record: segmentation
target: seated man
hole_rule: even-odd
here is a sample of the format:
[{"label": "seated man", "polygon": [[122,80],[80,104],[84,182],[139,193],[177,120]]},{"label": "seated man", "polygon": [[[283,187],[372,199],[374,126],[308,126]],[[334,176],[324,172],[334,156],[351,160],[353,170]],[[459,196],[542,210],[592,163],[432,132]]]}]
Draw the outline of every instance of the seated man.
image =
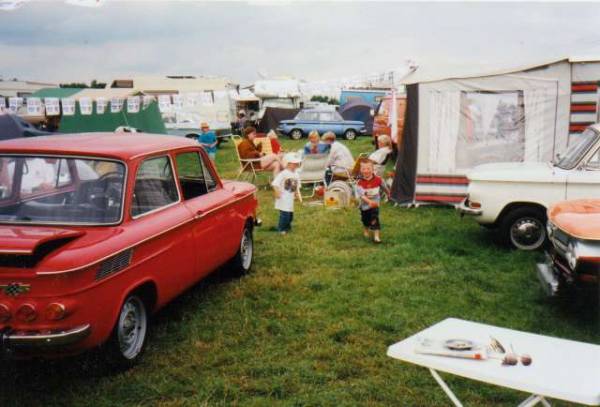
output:
[{"label": "seated man", "polygon": [[334,178],[340,178],[347,179],[354,165],[354,159],[351,152],[344,144],[336,141],[336,135],[332,132],[327,132],[322,136],[322,141],[330,146],[330,150],[328,166],[330,168]]}]

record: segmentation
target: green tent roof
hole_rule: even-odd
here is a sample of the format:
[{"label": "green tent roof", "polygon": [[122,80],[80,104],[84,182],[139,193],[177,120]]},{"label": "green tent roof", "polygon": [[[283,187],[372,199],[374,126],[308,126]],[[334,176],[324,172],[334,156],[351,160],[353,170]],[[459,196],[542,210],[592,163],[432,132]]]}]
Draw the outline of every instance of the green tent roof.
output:
[{"label": "green tent roof", "polygon": [[74,95],[75,94],[80,92],[83,88],[43,88],[30,95],[33,97],[45,98],[47,97],[66,98]]},{"label": "green tent roof", "polygon": [[91,115],[82,115],[80,109],[79,103],[76,104],[75,116],[62,116],[58,131],[62,133],[101,132],[113,132],[118,126],[128,126],[136,128],[147,133],[166,134],[166,129],[156,101],[153,101],[144,109],[140,107],[139,113],[130,113],[126,112],[126,104],[120,112],[114,113],[110,113],[110,105],[108,105],[104,114],[96,114],[96,102],[93,102],[93,111]]}]

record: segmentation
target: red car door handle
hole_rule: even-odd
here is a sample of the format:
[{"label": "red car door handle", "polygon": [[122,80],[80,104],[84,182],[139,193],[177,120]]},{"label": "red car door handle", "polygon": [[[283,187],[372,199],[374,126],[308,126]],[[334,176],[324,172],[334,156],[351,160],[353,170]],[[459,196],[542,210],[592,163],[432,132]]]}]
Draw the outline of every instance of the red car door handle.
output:
[{"label": "red car door handle", "polygon": [[198,219],[203,217],[205,215],[205,211],[203,210],[197,210],[195,215],[194,218],[194,219]]}]

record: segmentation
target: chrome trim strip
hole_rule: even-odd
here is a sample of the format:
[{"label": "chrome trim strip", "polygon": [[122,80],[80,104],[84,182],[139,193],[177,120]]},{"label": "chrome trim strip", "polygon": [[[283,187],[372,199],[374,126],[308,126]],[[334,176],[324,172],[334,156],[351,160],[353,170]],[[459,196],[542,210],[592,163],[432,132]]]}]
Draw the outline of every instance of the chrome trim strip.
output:
[{"label": "chrome trim strip", "polygon": [[77,342],[88,336],[91,330],[91,324],[87,324],[68,330],[55,333],[45,334],[24,334],[26,335],[11,334],[5,335],[4,339],[8,342],[8,346],[40,347],[57,346],[69,345]]},{"label": "chrome trim strip", "polygon": [[[118,252],[108,255],[89,264],[70,269],[60,271],[42,272],[37,272],[36,275],[55,275],[73,272],[91,267],[109,258],[140,245],[148,241],[158,237],[173,230],[193,221],[197,220],[194,216],[169,228],[128,246]],[[255,192],[250,192],[250,193],[237,197],[237,199],[212,209],[202,214],[201,217],[209,214],[222,208],[240,201],[252,195]]]},{"label": "chrome trim strip", "polygon": [[0,254],[15,254],[19,255],[20,254],[33,254],[33,250],[8,250],[0,249]]}]

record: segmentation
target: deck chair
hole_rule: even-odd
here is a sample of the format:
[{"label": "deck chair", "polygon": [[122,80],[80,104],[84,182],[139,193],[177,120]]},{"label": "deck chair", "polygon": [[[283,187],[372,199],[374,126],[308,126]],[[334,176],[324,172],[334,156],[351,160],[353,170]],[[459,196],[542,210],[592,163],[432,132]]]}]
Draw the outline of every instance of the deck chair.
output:
[{"label": "deck chair", "polygon": [[300,184],[312,184],[312,194],[308,196],[302,196],[306,198],[312,198],[315,194],[318,184],[325,183],[325,173],[326,173],[329,154],[308,154],[303,157],[302,165],[299,170]]},{"label": "deck chair", "polygon": [[244,159],[240,157],[238,147],[242,141],[242,137],[236,135],[232,135],[232,139],[234,143],[236,154],[240,164],[240,169],[237,174],[236,180],[241,180],[247,177],[246,180],[254,184],[257,178],[257,173],[262,172],[266,172],[260,166],[260,158],[250,159]]},{"label": "deck chair", "polygon": [[262,153],[269,154],[273,154],[272,146],[271,141],[268,137],[256,137],[254,141],[255,146],[260,149]]}]

